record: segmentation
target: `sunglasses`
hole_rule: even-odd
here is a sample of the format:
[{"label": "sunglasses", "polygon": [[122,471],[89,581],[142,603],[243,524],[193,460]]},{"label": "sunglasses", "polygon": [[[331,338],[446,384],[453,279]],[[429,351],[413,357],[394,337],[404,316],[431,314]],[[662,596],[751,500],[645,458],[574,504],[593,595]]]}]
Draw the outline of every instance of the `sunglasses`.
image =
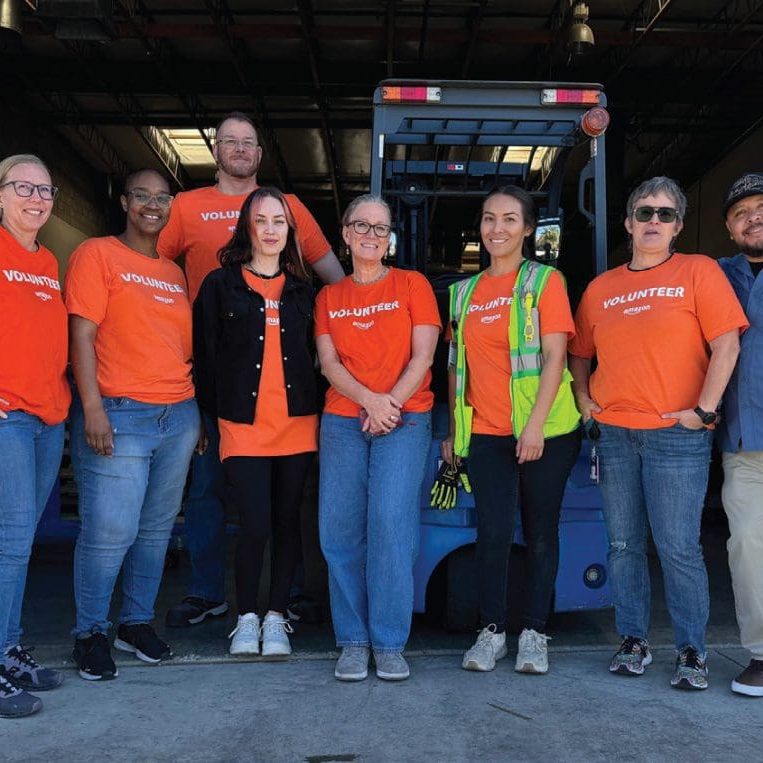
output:
[{"label": "sunglasses", "polygon": [[669,207],[640,206],[635,209],[633,215],[635,220],[642,223],[651,221],[656,212],[659,221],[663,223],[671,223],[676,221],[678,214],[676,209]]}]

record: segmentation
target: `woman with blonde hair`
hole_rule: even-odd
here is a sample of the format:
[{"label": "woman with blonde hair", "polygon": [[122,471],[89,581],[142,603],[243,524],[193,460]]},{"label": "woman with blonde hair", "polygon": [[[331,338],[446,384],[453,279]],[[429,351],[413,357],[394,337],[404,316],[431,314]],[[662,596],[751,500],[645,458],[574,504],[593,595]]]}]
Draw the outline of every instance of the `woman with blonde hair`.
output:
[{"label": "woman with blonde hair", "polygon": [[37,235],[50,216],[58,189],[52,184],[49,172],[42,160],[33,155],[13,155],[0,162],[0,348],[4,361],[0,365],[0,504],[0,649],[0,717],[17,717],[31,714],[42,708],[41,700],[26,690],[46,690],[58,686],[64,678],[60,672],[39,666],[21,642],[20,618],[28,564],[36,527],[56,480],[63,448],[64,424],[71,398],[65,375],[67,356],[67,320],[59,282],[58,265],[52,253],[38,242]]}]

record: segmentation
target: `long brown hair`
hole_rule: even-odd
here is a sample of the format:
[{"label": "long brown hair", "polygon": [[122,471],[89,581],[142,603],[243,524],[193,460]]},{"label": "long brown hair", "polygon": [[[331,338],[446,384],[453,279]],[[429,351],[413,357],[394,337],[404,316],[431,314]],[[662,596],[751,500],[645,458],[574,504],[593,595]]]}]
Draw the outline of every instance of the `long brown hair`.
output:
[{"label": "long brown hair", "polygon": [[218,252],[218,258],[222,266],[239,263],[244,265],[252,260],[251,214],[252,206],[269,197],[275,199],[283,206],[289,230],[285,247],[278,258],[281,269],[288,270],[295,276],[306,281],[310,280],[297,238],[297,230],[294,216],[284,195],[279,189],[272,187],[260,187],[248,195],[241,208],[240,215],[233,236]]}]

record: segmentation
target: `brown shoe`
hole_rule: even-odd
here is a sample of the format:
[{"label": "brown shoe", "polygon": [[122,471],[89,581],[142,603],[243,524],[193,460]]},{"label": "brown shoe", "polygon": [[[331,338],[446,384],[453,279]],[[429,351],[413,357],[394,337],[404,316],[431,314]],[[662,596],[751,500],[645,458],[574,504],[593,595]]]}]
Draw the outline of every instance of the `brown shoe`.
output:
[{"label": "brown shoe", "polygon": [[743,671],[732,681],[731,688],[734,692],[748,696],[763,697],[763,660],[752,659],[747,668]]}]

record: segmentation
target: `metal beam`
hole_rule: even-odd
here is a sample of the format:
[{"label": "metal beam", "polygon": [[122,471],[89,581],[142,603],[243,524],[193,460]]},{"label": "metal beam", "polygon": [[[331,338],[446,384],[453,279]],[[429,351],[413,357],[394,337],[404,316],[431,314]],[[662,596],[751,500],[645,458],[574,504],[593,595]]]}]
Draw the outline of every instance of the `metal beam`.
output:
[{"label": "metal beam", "polygon": [[386,0],[385,28],[386,36],[386,55],[387,77],[391,79],[394,75],[394,51],[395,29],[395,0]]},{"label": "metal beam", "polygon": [[422,17],[418,48],[418,54],[417,59],[419,65],[423,62],[428,30],[431,0],[424,0],[422,11]]},{"label": "metal beam", "polygon": [[[688,89],[697,72],[702,72],[703,78],[701,84],[704,97],[700,103],[683,111],[678,117],[679,121],[697,128],[707,119],[721,110],[723,106],[711,98],[746,58],[760,49],[763,35],[754,38],[741,53],[735,56],[731,64],[726,66],[718,73],[713,73],[712,79],[708,82],[706,66],[708,62],[718,55],[716,47],[690,51],[685,54],[686,61],[691,64],[688,76],[681,82],[675,84],[677,91]],[[763,0],[729,0],[705,27],[705,31],[713,31],[724,39],[732,38],[744,29],[747,24],[763,7]],[[687,135],[676,135],[663,140],[654,151],[650,151],[651,156],[640,172],[643,176],[666,166],[670,159],[687,147]],[[652,121],[661,113],[656,109],[640,126],[633,136],[634,141],[650,127]],[[743,90],[748,87],[749,81],[745,80],[742,84]]]},{"label": "metal beam", "polygon": [[[641,174],[645,177],[662,170],[674,156],[684,150],[691,142],[693,133],[683,133],[668,138],[652,156]],[[683,114],[681,121],[698,129],[704,121],[717,114],[721,108],[716,103],[703,103],[692,113]],[[737,57],[727,69],[711,83],[707,90],[708,95],[712,94],[741,64],[745,58],[760,48],[763,44],[763,34],[761,34],[754,45]]]},{"label": "metal beam", "polygon": [[279,185],[285,190],[290,190],[289,172],[276,135],[270,124],[265,99],[250,78],[247,72],[256,68],[243,40],[233,36],[233,30],[237,28],[233,14],[226,0],[203,0],[219,36],[225,42],[238,78],[249,98],[260,133],[260,137],[270,158],[274,163]]},{"label": "metal beam", "polygon": [[637,7],[629,16],[622,30],[634,33],[631,45],[625,50],[610,48],[609,59],[602,62],[602,69],[605,73],[611,70],[612,74],[605,77],[605,82],[609,86],[617,79],[632,59],[638,48],[654,30],[657,23],[677,0],[642,0]]},{"label": "metal beam", "polygon": [[[141,104],[130,92],[110,93],[110,97],[120,111],[128,117],[130,123],[141,139],[175,182],[181,189],[189,185],[190,181],[173,146],[163,133],[150,125],[150,120],[145,114]],[[108,89],[108,84],[101,79],[98,63],[102,55],[101,50],[93,44],[62,40],[61,44],[79,60],[91,78],[103,88]]]},{"label": "metal beam", "polygon": [[[85,113],[71,96],[65,92],[45,93],[39,92],[34,83],[23,70],[23,66],[18,66],[13,69],[12,75],[18,78],[27,92],[32,93],[43,99],[48,106],[60,117],[51,121],[49,113],[44,114],[44,120],[46,124],[50,125],[52,121],[57,125],[71,126],[90,149],[107,168],[110,174],[125,177],[131,172],[130,168],[122,159],[114,148],[93,123],[88,123]],[[43,115],[30,103],[31,108],[38,113],[42,120]]]},{"label": "metal beam", "polygon": [[174,92],[190,115],[201,136],[211,152],[212,146],[207,131],[211,124],[198,97],[193,93],[188,93],[176,90],[176,85],[181,67],[177,62],[175,53],[165,41],[145,36],[138,21],[150,21],[150,14],[142,0],[115,0],[126,16],[128,25],[142,43],[148,55],[152,58],[165,82],[168,92]]},{"label": "metal beam", "polygon": [[312,35],[314,24],[312,13],[312,6],[310,0],[297,0],[297,6],[304,32],[311,72],[315,89],[315,98],[318,106],[321,125],[321,135],[331,180],[337,223],[341,224],[342,210],[338,177],[339,171],[339,165],[334,136],[329,119],[329,103],[321,85],[318,67],[319,55],[317,44]]},{"label": "metal beam", "polygon": [[474,8],[469,22],[470,30],[470,36],[467,45],[461,70],[461,79],[468,79],[469,72],[471,67],[478,40],[483,17],[488,0],[480,0],[476,8]]}]

